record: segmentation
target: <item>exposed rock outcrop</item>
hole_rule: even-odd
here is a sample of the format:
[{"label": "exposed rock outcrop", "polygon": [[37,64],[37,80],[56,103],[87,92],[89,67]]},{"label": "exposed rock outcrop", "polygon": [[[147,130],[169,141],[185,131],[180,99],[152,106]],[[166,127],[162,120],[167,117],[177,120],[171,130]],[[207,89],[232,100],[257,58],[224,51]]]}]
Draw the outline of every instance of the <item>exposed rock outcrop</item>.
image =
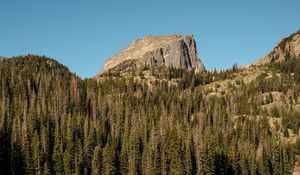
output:
[{"label": "exposed rock outcrop", "polygon": [[186,36],[182,36],[178,34],[174,34],[166,36],[147,36],[142,39],[135,40],[126,48],[122,50],[118,53],[108,59],[105,63],[104,68],[99,74],[106,72],[109,70],[121,65],[125,62],[130,60],[132,62],[138,67],[146,66],[151,68],[154,67],[161,67],[161,66],[177,68],[183,68],[197,71],[198,72],[205,70],[204,66],[199,58],[195,40],[194,39],[192,33]]},{"label": "exposed rock outcrop", "polygon": [[300,30],[290,36],[281,40],[271,52],[262,58],[260,59],[255,63],[253,64],[258,65],[262,65],[271,63],[276,62],[281,62],[291,58],[299,58],[300,56]]}]

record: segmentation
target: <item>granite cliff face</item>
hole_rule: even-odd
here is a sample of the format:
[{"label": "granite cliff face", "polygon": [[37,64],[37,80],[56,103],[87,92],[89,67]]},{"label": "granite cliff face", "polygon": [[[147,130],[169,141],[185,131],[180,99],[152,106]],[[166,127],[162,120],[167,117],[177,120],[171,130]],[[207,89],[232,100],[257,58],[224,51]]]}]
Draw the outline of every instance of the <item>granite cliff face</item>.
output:
[{"label": "granite cliff face", "polygon": [[260,59],[255,63],[253,64],[258,65],[262,65],[274,62],[281,62],[291,58],[299,58],[300,56],[300,30],[290,36],[281,40],[271,52],[262,58]]},{"label": "granite cliff face", "polygon": [[131,62],[131,65],[134,65],[138,67],[146,66],[151,68],[154,67],[159,67],[163,66],[177,68],[183,68],[187,69],[194,70],[198,72],[205,70],[204,66],[199,58],[195,40],[194,39],[192,33],[186,36],[182,36],[178,34],[173,34],[166,36],[147,36],[142,39],[134,40],[129,46],[113,56],[107,59],[105,63],[104,68],[99,74],[106,72],[111,69],[114,69],[119,66],[124,64],[126,62]]}]

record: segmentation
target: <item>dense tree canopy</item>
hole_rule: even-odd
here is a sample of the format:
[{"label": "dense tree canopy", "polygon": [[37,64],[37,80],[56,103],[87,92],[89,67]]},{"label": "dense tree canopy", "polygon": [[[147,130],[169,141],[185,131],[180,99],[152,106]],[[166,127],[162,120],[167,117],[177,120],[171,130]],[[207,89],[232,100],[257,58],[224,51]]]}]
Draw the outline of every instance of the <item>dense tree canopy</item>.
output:
[{"label": "dense tree canopy", "polygon": [[[118,75],[101,76],[101,80],[89,79],[82,80],[65,67],[54,60],[48,58],[31,55],[2,60],[0,64],[0,174],[166,174],[235,174],[239,175],[254,174],[266,175],[271,174],[291,174],[295,163],[300,152],[300,140],[293,142],[286,141],[290,133],[298,134],[300,123],[300,115],[292,106],[298,102],[300,87],[300,62],[295,59],[265,67],[269,74],[274,74],[270,79],[266,73],[259,74],[251,83],[246,84],[242,81],[236,82],[237,86],[219,95],[212,95],[212,91],[204,90],[203,87],[208,84],[234,78],[235,75],[240,73],[236,66],[229,70],[220,72],[215,71],[196,74],[190,71],[174,69],[159,69],[151,71],[151,75],[156,78],[156,82],[150,84],[145,81]],[[292,107],[276,108],[267,111],[262,105],[271,104],[275,99],[273,91],[284,93],[288,98],[286,104]],[[263,101],[255,98],[262,94],[267,94]],[[270,125],[270,118],[281,123]],[[141,76],[137,71],[132,73]],[[171,81],[176,83],[167,83]]]}]

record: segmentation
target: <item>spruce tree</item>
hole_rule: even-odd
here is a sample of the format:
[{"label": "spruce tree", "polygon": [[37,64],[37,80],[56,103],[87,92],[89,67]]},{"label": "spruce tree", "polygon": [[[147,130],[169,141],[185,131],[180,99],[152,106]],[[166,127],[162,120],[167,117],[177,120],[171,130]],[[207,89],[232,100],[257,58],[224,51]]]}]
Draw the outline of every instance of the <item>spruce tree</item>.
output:
[{"label": "spruce tree", "polygon": [[90,174],[95,175],[100,175],[101,173],[102,157],[101,158],[102,153],[101,152],[101,148],[98,146],[96,146],[94,150],[93,158],[92,163],[92,173]]},{"label": "spruce tree", "polygon": [[115,156],[113,148],[108,144],[110,143],[107,143],[104,148],[102,154],[102,160],[103,164],[102,173],[100,174],[107,175],[112,175],[116,174],[115,160],[114,159]]}]

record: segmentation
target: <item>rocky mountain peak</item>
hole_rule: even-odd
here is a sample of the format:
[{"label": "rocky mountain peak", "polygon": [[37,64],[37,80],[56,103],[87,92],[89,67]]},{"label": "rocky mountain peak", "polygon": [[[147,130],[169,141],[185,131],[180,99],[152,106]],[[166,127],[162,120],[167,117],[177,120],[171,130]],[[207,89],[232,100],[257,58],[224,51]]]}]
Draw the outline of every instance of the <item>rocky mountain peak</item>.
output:
[{"label": "rocky mountain peak", "polygon": [[279,42],[271,52],[262,58],[260,59],[255,63],[253,64],[258,65],[262,65],[274,62],[281,62],[291,58],[299,58],[300,56],[300,30],[287,37],[282,39]]},{"label": "rocky mountain peak", "polygon": [[171,34],[173,35],[161,36],[147,36],[141,39],[137,39],[132,42],[127,48],[125,48],[105,61],[104,68],[100,73],[100,74],[105,72],[127,61],[132,61],[137,66],[159,67],[163,66],[168,67],[178,68],[182,68],[194,70],[198,72],[205,70],[204,66],[199,58],[195,40],[192,34],[186,36],[182,36],[179,34]]}]

